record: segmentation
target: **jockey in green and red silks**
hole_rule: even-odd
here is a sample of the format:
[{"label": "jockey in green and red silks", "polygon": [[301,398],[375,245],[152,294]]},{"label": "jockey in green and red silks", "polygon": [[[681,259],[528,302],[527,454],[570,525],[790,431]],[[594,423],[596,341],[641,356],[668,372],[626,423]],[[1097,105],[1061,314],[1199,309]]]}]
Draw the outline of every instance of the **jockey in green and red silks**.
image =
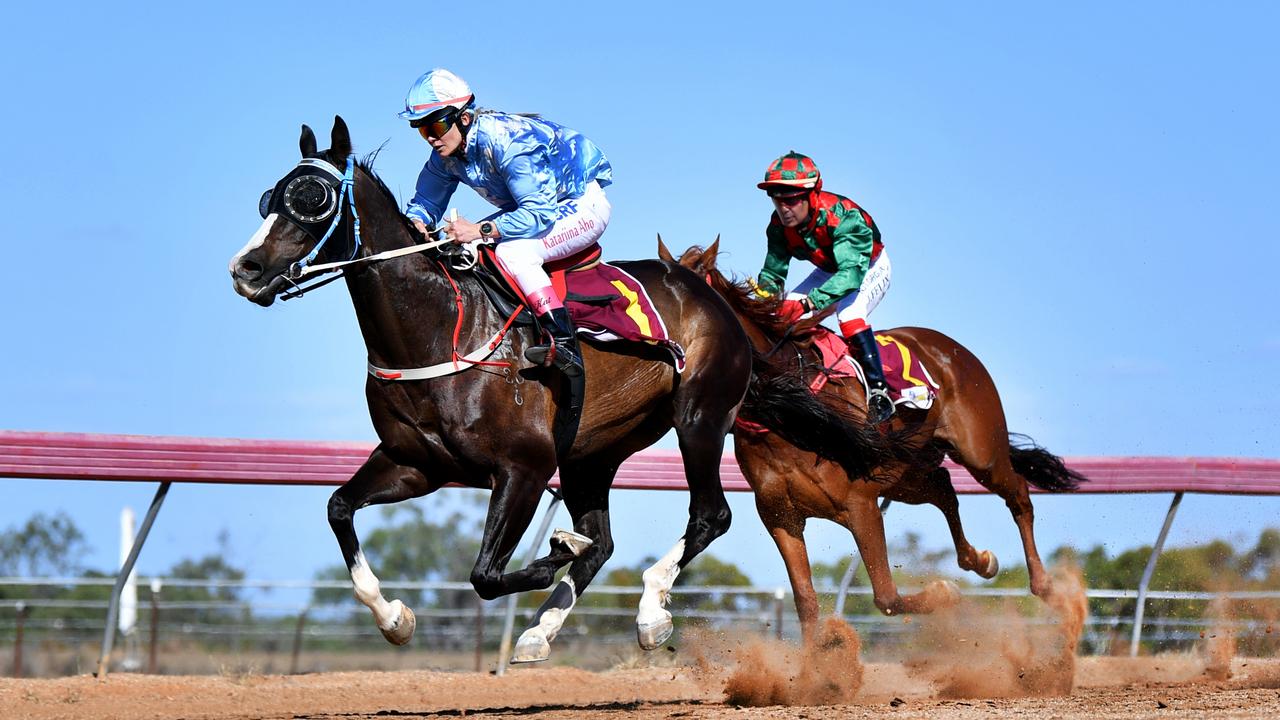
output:
[{"label": "jockey in green and red silks", "polygon": [[873,424],[885,421],[895,412],[884,377],[877,344],[867,318],[890,286],[891,266],[878,229],[870,215],[849,198],[823,191],[820,173],[811,158],[793,151],[773,161],[758,187],[767,191],[775,207],[767,231],[768,253],[757,284],[765,296],[782,292],[792,257],[812,262],[817,268],[786,296],[778,313],[792,322],[835,303],[840,331],[848,344],[852,356],[861,365],[868,383],[868,417]]}]

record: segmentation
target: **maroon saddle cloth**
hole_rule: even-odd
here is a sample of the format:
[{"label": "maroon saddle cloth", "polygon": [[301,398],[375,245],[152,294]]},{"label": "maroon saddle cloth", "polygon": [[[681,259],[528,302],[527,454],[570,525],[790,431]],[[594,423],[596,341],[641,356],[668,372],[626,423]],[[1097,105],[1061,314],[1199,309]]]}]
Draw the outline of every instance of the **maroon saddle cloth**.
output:
[{"label": "maroon saddle cloth", "polygon": [[[669,336],[665,322],[642,284],[625,270],[600,260],[601,250],[597,244],[563,260],[548,262],[544,267],[551,278],[554,289],[565,305],[581,337],[601,342],[618,341],[642,342],[663,347],[671,353],[677,372],[683,372],[685,365],[685,353],[681,345]],[[497,261],[490,266],[499,270],[508,286],[521,298],[517,285]],[[490,247],[485,249],[491,260],[495,260]]]}]

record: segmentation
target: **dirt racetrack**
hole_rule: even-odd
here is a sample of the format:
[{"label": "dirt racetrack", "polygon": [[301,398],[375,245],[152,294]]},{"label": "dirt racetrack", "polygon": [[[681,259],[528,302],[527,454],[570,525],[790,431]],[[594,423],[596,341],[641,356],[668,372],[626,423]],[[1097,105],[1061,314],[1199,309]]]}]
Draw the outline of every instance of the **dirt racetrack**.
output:
[{"label": "dirt racetrack", "polygon": [[1069,695],[1045,697],[939,697],[935,686],[912,675],[903,664],[872,663],[865,666],[860,690],[852,703],[824,706],[739,707],[726,703],[721,669],[695,665],[614,670],[597,674],[563,667],[518,668],[499,678],[488,674],[427,672],[337,673],[291,676],[235,675],[177,677],[115,674],[102,683],[89,676],[35,680],[0,679],[0,716],[8,720],[139,718],[243,719],[476,717],[603,718],[970,718],[1014,717],[1075,718],[1280,718],[1280,660],[1234,659],[1231,680],[1211,681],[1196,656],[1173,655],[1150,658],[1082,658],[1076,668],[1075,688]]}]

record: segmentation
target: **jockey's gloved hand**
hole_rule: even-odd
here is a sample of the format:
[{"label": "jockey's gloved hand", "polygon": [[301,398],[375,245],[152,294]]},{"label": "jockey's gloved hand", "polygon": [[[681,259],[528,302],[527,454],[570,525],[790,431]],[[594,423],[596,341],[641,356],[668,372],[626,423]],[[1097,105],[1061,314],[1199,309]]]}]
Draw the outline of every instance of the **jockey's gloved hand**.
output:
[{"label": "jockey's gloved hand", "polygon": [[800,319],[803,315],[813,310],[813,306],[809,298],[806,297],[800,300],[785,299],[778,308],[777,315],[789,323],[793,323]]},{"label": "jockey's gloved hand", "polygon": [[754,278],[748,277],[746,281],[752,292],[757,298],[763,299],[772,297],[774,293],[771,292],[760,285]]}]

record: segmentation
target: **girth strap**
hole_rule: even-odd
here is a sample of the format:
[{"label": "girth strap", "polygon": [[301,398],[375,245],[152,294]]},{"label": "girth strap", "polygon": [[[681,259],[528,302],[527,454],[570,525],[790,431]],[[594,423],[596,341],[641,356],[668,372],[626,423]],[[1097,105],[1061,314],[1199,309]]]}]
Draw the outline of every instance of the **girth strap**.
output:
[{"label": "girth strap", "polygon": [[370,362],[367,366],[369,374],[384,380],[406,381],[430,379],[460,372],[482,361],[493,353],[507,332],[508,326],[496,333],[488,342],[464,356],[448,361],[425,367],[406,369],[390,369],[378,367]]}]

